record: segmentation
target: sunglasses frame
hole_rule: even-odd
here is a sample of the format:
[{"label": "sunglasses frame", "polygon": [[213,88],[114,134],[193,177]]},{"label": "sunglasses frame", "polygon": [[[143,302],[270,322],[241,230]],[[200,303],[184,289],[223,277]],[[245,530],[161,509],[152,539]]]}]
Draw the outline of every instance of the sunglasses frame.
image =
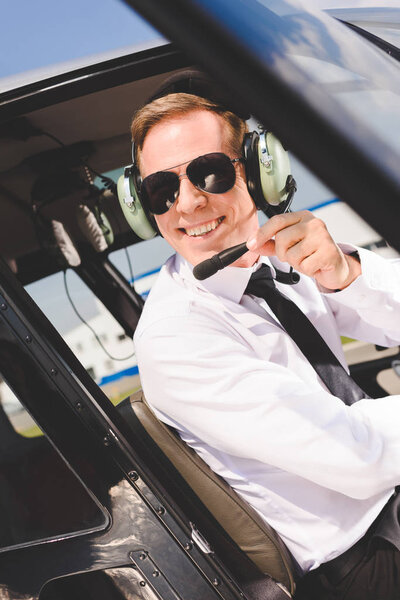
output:
[{"label": "sunglasses frame", "polygon": [[[208,194],[215,195],[225,193],[234,187],[236,179],[236,173],[234,169],[234,164],[243,161],[242,157],[231,158],[226,154],[222,152],[212,152],[197,157],[189,161],[184,162],[164,170],[158,171],[149,175],[142,180],[140,188],[140,192],[142,199],[142,205],[145,201],[146,207],[151,214],[156,215],[165,214],[173,205],[179,196],[180,190],[180,180],[186,176],[195,188]],[[216,155],[228,160],[233,165],[234,178],[231,186],[219,192],[212,192],[207,190],[198,185],[193,181],[188,173],[188,169],[190,170],[191,165],[200,159],[213,156],[215,157]],[[175,176],[178,183],[177,189],[174,193],[174,200],[165,200],[166,209],[161,212],[156,212],[152,209],[150,200],[144,184],[146,180],[157,175],[165,173],[171,173],[171,175]],[[185,172],[180,175],[170,172],[174,169],[188,163]]]}]

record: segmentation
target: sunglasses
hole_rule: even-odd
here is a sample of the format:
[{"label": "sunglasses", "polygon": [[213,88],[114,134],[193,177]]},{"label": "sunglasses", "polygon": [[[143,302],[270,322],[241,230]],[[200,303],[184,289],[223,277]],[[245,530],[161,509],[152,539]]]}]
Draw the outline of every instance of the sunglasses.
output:
[{"label": "sunglasses", "polygon": [[179,175],[170,171],[158,171],[144,178],[141,185],[141,195],[151,213],[158,215],[166,213],[173,205],[179,195],[180,179],[186,175],[190,181],[196,188],[209,194],[221,194],[227,192],[234,186],[236,175],[234,164],[243,159],[237,158],[232,159],[223,153],[216,152],[200,156],[191,161],[187,166],[185,174]]}]

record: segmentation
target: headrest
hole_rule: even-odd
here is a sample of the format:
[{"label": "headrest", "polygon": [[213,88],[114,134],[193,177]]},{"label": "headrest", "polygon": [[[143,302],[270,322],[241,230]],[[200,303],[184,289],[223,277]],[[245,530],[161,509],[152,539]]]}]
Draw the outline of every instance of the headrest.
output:
[{"label": "headrest", "polygon": [[215,82],[205,73],[197,69],[190,69],[174,74],[166,79],[151,97],[147,101],[147,103],[172,93],[183,93],[192,94],[216,102],[245,120],[250,119],[250,114],[242,107],[238,101],[233,101],[231,96],[227,90]]}]

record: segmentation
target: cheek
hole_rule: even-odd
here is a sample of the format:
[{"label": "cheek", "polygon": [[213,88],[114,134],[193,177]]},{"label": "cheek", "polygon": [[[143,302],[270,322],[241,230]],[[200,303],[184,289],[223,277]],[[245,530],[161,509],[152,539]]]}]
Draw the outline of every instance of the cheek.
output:
[{"label": "cheek", "polygon": [[155,220],[158,228],[163,238],[168,238],[168,229],[169,231],[168,224],[168,217],[167,213],[163,215],[154,215]]},{"label": "cheek", "polygon": [[246,221],[253,218],[257,219],[256,215],[257,211],[254,203],[251,197],[248,192],[247,187],[246,186],[244,190],[240,189],[233,204],[236,213],[238,218]]},{"label": "cheek", "polygon": [[155,215],[154,217],[160,233],[163,238],[172,246],[176,249],[181,241],[183,236],[182,232],[178,230],[178,218],[174,211],[172,207],[168,212],[161,215]]},{"label": "cheek", "polygon": [[250,196],[248,194],[246,199],[242,204],[242,209],[244,214],[249,216],[254,215],[258,212],[254,203],[254,202]]}]

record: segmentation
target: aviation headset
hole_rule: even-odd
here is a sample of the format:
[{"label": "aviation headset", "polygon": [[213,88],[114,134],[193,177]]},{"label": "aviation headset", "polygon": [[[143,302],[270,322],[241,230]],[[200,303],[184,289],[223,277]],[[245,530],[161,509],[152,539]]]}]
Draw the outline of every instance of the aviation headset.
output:
[{"label": "aviation headset", "polygon": [[[291,174],[290,162],[287,151],[271,132],[263,131],[246,132],[242,146],[248,190],[257,208],[269,217],[284,212],[288,209],[296,189],[296,184]],[[119,178],[117,186],[118,198],[125,217],[131,227],[138,236],[143,239],[150,239],[159,233],[154,217],[149,211],[146,205],[142,200],[140,191],[141,183],[141,177],[136,162],[135,147],[133,142],[132,147],[132,165],[125,167],[123,175]],[[167,79],[154,95],[149,99],[147,103],[172,93],[187,93],[202,97],[224,106],[245,120],[249,118],[250,114],[244,114],[242,109],[230,100],[227,102],[222,90],[203,73],[196,70],[191,70],[178,73]]]}]

